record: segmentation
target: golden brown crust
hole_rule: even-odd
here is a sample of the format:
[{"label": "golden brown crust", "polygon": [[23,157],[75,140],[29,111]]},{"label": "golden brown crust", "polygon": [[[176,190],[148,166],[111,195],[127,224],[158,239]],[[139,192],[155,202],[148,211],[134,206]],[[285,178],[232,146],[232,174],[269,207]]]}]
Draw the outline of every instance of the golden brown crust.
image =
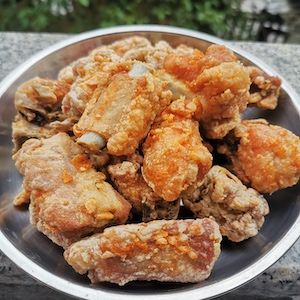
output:
[{"label": "golden brown crust", "polygon": [[155,193],[147,184],[142,176],[139,162],[124,161],[123,162],[108,166],[108,171],[117,189],[131,204],[137,213],[141,215],[144,222],[159,219],[176,219],[178,215],[180,204],[179,200],[170,203],[164,200]]},{"label": "golden brown crust", "polygon": [[230,144],[220,146],[218,152],[227,154],[232,163],[234,172],[244,183],[248,184],[261,193],[272,193],[277,190],[282,189],[295,184],[299,181],[300,173],[300,142],[299,137],[295,135],[291,132],[279,126],[271,125],[265,120],[257,119],[259,120],[245,120],[232,132],[233,138],[236,142],[236,149],[231,150]]},{"label": "golden brown crust", "polygon": [[251,81],[250,91],[249,104],[256,106],[263,109],[269,109],[273,110],[277,107],[279,95],[280,95],[281,79],[276,76],[270,76],[265,73],[261,70],[256,67],[251,66],[247,68],[249,72]]},{"label": "golden brown crust", "polygon": [[167,90],[167,84],[154,77],[151,73],[147,72],[146,74],[132,78],[128,73],[122,72],[114,76],[105,90],[93,97],[73,131],[78,137],[88,132],[93,132],[107,140],[107,147],[108,153],[117,156],[133,154],[138,146],[140,141],[146,136],[154,119],[169,103],[171,99],[171,92]]},{"label": "golden brown crust", "polygon": [[151,280],[185,282],[200,282],[208,277],[214,264],[220,253],[220,244],[221,238],[217,224],[212,220],[208,219],[196,220],[153,221],[148,223],[135,224],[111,227],[107,229],[101,234],[95,235],[72,245],[65,251],[64,256],[68,263],[78,272],[82,274],[87,272],[92,282],[107,281],[123,285],[132,280]]},{"label": "golden brown crust", "polygon": [[151,188],[166,201],[173,201],[179,197],[180,193],[197,180],[197,178],[203,178],[211,166],[212,162],[212,157],[210,153],[202,143],[198,128],[198,122],[192,118],[197,115],[198,110],[197,103],[197,98],[193,101],[186,100],[183,98],[172,103],[161,115],[157,120],[149,134],[143,146],[144,157],[143,168],[143,177]]},{"label": "golden brown crust", "polygon": [[[187,94],[183,88],[179,89],[190,97],[191,91],[194,96],[199,97],[202,108],[202,113],[200,119],[201,126],[206,137],[213,139],[218,139],[222,138],[232,129],[237,125],[240,120],[240,113],[245,110],[248,102],[250,82],[249,74],[246,68],[239,63],[232,51],[221,45],[213,45],[208,48],[204,54],[197,49],[191,55],[183,54],[171,54],[166,57],[164,67],[167,72],[173,75],[184,84],[189,91]],[[179,87],[178,82],[175,87]],[[168,79],[174,82],[174,79]]]},{"label": "golden brown crust", "polygon": [[70,86],[66,83],[62,81],[46,79],[36,77],[19,86],[16,92],[15,97],[15,106],[17,110],[20,114],[25,117],[27,121],[31,122],[35,122],[38,124],[56,120],[61,111],[60,112],[60,108],[63,98],[69,90]]},{"label": "golden brown crust", "polygon": [[256,235],[264,222],[264,216],[269,213],[269,208],[266,200],[254,190],[243,185],[239,179],[224,168],[217,166],[213,166],[201,182],[191,187],[182,194],[184,205],[190,209],[197,217],[213,217],[219,225],[222,235],[226,236],[231,240],[237,242],[244,240]]},{"label": "golden brown crust", "polygon": [[90,233],[101,231],[106,225],[126,222],[131,207],[129,203],[106,182],[103,174],[94,170],[89,160],[80,147],[74,143],[68,135],[61,133],[47,139],[31,139],[25,142],[22,148],[14,156],[17,168],[24,176],[24,189],[26,193],[30,193],[30,207],[31,221],[41,231],[56,243],[64,247]]}]

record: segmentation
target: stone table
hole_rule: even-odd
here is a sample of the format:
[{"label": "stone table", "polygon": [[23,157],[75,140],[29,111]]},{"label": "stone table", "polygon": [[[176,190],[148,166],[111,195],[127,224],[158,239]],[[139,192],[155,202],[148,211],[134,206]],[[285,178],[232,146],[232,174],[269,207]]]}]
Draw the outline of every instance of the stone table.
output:
[{"label": "stone table", "polygon": [[[294,246],[276,263],[253,281],[226,295],[218,298],[219,300],[236,299],[277,299],[300,299],[300,239]],[[60,300],[73,298],[53,290],[33,279],[13,263],[0,252],[0,299],[8,299],[12,300],[27,299],[36,300],[41,299],[45,300],[50,299]],[[67,37],[66,35],[56,34],[16,33],[0,33],[0,80],[21,63],[38,51],[43,49],[50,45]],[[286,45],[245,42],[234,42],[234,44],[256,55],[276,69],[289,81],[299,95],[300,93],[300,87],[299,83],[300,75],[300,45]]]}]

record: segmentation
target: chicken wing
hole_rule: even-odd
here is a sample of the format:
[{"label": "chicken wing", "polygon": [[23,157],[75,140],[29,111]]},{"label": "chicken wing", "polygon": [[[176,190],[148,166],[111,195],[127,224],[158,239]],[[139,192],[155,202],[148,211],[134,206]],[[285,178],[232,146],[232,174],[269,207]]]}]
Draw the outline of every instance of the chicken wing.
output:
[{"label": "chicken wing", "polygon": [[144,222],[159,219],[176,219],[178,215],[180,206],[180,201],[167,202],[157,195],[147,184],[141,174],[140,166],[137,162],[123,161],[123,162],[108,166],[108,172],[117,189],[132,206],[138,214],[142,215],[142,219]]},{"label": "chicken wing", "polygon": [[262,195],[258,194],[254,189],[245,187],[240,180],[226,169],[219,166],[213,166],[202,181],[190,188],[183,194],[182,198],[185,206],[191,210],[196,216],[200,218],[213,216],[220,227],[221,234],[228,237],[228,239],[237,242],[247,239],[256,235],[264,222],[264,216],[269,213],[269,208],[267,202]]},{"label": "chicken wing", "polygon": [[144,157],[143,166],[143,176],[148,185],[161,197],[167,201],[173,201],[179,197],[180,193],[197,180],[203,178],[210,168],[212,163],[212,157],[207,148],[203,145],[201,137],[199,133],[198,123],[195,119],[199,113],[197,98],[192,101],[182,98],[172,102],[156,121],[151,130],[143,146]]},{"label": "chicken wing", "polygon": [[122,72],[112,77],[110,83],[104,91],[100,90],[96,91],[92,100],[91,100],[79,121],[74,127],[74,134],[79,137],[77,141],[91,150],[99,150],[104,147],[107,140],[107,149],[108,153],[116,156],[127,155],[134,153],[139,143],[147,134],[156,116],[169,104],[172,94],[167,88],[167,83],[160,80],[151,74],[146,65],[139,63],[134,65],[130,72]]},{"label": "chicken wing", "polygon": [[236,175],[246,184],[250,185],[259,192],[264,193],[272,193],[278,190],[294,185],[299,181],[300,173],[300,142],[299,137],[295,135],[291,132],[279,126],[271,125],[265,120],[261,119],[255,120],[245,120],[228,135],[225,140],[225,144],[218,146],[218,152],[227,156],[232,164],[232,168]]},{"label": "chicken wing", "polygon": [[250,89],[250,93],[249,104],[254,105],[260,108],[273,110],[277,107],[279,94],[280,94],[281,80],[276,76],[270,76],[266,74],[261,70],[255,67],[247,67],[250,74],[251,84]]},{"label": "chicken wing", "polygon": [[67,262],[78,272],[82,274],[87,272],[90,279],[93,283],[107,281],[122,285],[134,280],[152,280],[182,282],[199,282],[207,278],[210,274],[214,264],[220,253],[220,245],[221,237],[218,226],[212,219],[190,220],[155,221],[144,223],[118,226],[107,228],[102,234],[98,234],[73,244],[65,251],[64,256]]},{"label": "chicken wing", "polygon": [[112,188],[110,184],[104,181],[105,177],[102,173],[95,171],[92,167],[91,163],[81,148],[66,134],[60,133],[50,138],[41,140],[31,139],[25,142],[22,147],[14,156],[18,170],[24,175],[24,193],[30,193],[30,216],[32,224],[36,225],[38,230],[46,235],[57,244],[66,247],[72,243],[89,234],[101,231],[106,225],[125,223],[127,219],[131,206],[125,199]]}]

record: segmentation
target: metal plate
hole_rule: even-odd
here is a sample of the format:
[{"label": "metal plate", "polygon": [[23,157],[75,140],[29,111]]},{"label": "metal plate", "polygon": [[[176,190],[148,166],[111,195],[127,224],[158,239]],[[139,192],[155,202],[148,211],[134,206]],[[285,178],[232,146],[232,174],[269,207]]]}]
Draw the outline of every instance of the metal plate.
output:
[{"label": "metal plate", "polygon": [[[156,26],[124,26],[88,32],[59,43],[37,54],[23,64],[4,79],[0,86],[0,221],[0,248],[9,258],[35,278],[56,289],[78,297],[89,299],[133,299],[141,296],[145,299],[179,299],[183,296],[190,300],[207,298],[222,294],[247,282],[262,272],[282,256],[292,245],[300,235],[300,185],[277,192],[268,198],[271,210],[262,229],[257,236],[241,243],[232,243],[227,241],[222,244],[222,252],[209,279],[199,284],[183,284],[148,282],[134,282],[122,287],[111,284],[99,284],[92,287],[86,277],[77,274],[67,265],[62,256],[62,249],[54,244],[29,224],[28,211],[14,208],[12,204],[12,200],[20,188],[22,179],[15,168],[11,156],[11,123],[15,114],[13,102],[15,90],[19,84],[35,76],[55,78],[60,69],[70,62],[88,53],[88,51],[102,44],[107,44],[119,39],[136,34],[147,37],[153,42],[163,39],[173,46],[183,43],[203,50],[212,43],[226,44],[226,42],[202,33],[172,27]],[[246,117],[264,117],[272,123],[278,124],[300,135],[299,101],[298,97],[287,82],[283,79],[282,91],[278,108],[274,111],[262,111],[254,109],[247,110]],[[233,49],[246,64],[257,65],[269,74],[279,75],[258,59],[238,49],[228,46]]]}]

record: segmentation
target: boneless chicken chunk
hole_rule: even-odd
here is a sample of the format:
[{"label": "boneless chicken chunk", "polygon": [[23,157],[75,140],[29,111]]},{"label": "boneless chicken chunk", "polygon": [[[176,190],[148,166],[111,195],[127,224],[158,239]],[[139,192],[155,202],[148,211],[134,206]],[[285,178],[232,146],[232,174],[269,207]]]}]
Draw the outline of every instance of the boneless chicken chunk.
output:
[{"label": "boneless chicken chunk", "polygon": [[226,62],[217,66],[206,69],[200,74],[194,82],[192,87],[193,91],[197,91],[201,100],[202,112],[200,123],[204,130],[205,136],[212,139],[218,139],[222,138],[240,122],[240,114],[246,109],[249,97],[250,78],[246,68],[238,62]]},{"label": "boneless chicken chunk", "polygon": [[167,83],[162,81],[157,78],[148,70],[147,66],[139,64],[134,65],[129,72],[122,72],[113,76],[108,86],[103,90],[96,91],[91,101],[90,101],[78,123],[74,128],[74,132],[78,139],[77,141],[93,151],[99,150],[107,144],[107,150],[109,154],[117,156],[133,154],[141,141],[147,134],[156,116],[169,104],[172,94],[167,88]]},{"label": "boneless chicken chunk", "polygon": [[[200,123],[204,134],[207,138],[216,139],[222,138],[240,122],[240,114],[246,109],[249,98],[250,79],[248,70],[239,62],[233,52],[224,46],[218,45],[213,45],[207,48],[205,54],[196,49],[192,54],[171,54],[166,57],[164,64],[164,68],[167,73],[172,75],[164,76],[169,79],[171,88],[178,93],[184,94],[188,97],[195,96],[199,97],[202,108],[202,114],[200,118]],[[171,76],[176,76],[176,80]],[[185,85],[188,89],[183,89]]]},{"label": "boneless chicken chunk", "polygon": [[220,245],[221,237],[218,226],[212,219],[207,219],[188,220],[154,221],[147,223],[124,225],[107,228],[102,234],[98,234],[73,244],[65,251],[64,256],[67,262],[78,272],[82,274],[87,272],[90,279],[93,283],[105,281],[116,283],[122,285],[134,280],[152,280],[182,282],[199,282],[205,279],[210,275],[212,268],[220,253]]},{"label": "boneless chicken chunk", "polygon": [[[31,223],[36,225],[37,229],[46,235],[57,244],[65,247],[85,236],[92,233],[102,231],[104,227],[113,224],[121,224],[126,222],[131,207],[129,203],[106,182],[104,174],[94,170],[90,161],[83,151],[67,134],[60,133],[48,139],[31,139],[25,142],[22,147],[14,156],[18,170],[24,175],[22,198],[24,194],[30,195],[30,207],[29,207]],[[19,196],[17,203],[21,201]]]},{"label": "boneless chicken chunk", "polygon": [[256,67],[250,66],[252,67],[247,67],[248,71],[250,75],[251,82],[250,91],[249,104],[256,106],[263,109],[270,109],[272,110],[276,108],[278,103],[278,98],[280,94],[281,79],[276,76],[271,76],[263,72],[263,71]]},{"label": "boneless chicken chunk", "polygon": [[128,161],[123,161],[123,162],[110,165],[108,168],[108,172],[113,182],[120,194],[122,194],[126,200],[128,200],[136,212],[142,216],[142,220],[146,222],[157,219],[176,219],[178,215],[180,206],[180,200],[170,202],[166,201],[156,194],[147,184],[142,176],[140,163]]},{"label": "boneless chicken chunk", "polygon": [[265,119],[257,119],[255,120],[245,120],[228,135],[225,140],[225,144],[218,147],[219,152],[226,155],[230,162],[234,172],[244,183],[249,185],[261,193],[272,193],[280,189],[295,185],[299,181],[300,173],[300,138],[288,130],[278,126],[269,124]]},{"label": "boneless chicken chunk", "polygon": [[184,205],[192,211],[198,218],[209,217],[213,217],[220,227],[221,234],[228,237],[228,239],[237,242],[244,240],[257,235],[264,222],[264,216],[269,213],[269,208],[267,202],[264,197],[254,190],[243,185],[240,180],[226,169],[219,166],[213,166],[202,181],[187,190],[183,195],[183,199]]},{"label": "boneless chicken chunk", "polygon": [[198,127],[198,122],[193,118],[197,118],[197,99],[190,101],[182,98],[173,102],[161,115],[153,126],[143,146],[144,157],[143,166],[143,176],[148,185],[160,196],[167,201],[173,201],[179,197],[180,193],[190,186],[198,179],[203,178],[210,168],[212,163],[212,156],[208,150],[203,144]]}]

